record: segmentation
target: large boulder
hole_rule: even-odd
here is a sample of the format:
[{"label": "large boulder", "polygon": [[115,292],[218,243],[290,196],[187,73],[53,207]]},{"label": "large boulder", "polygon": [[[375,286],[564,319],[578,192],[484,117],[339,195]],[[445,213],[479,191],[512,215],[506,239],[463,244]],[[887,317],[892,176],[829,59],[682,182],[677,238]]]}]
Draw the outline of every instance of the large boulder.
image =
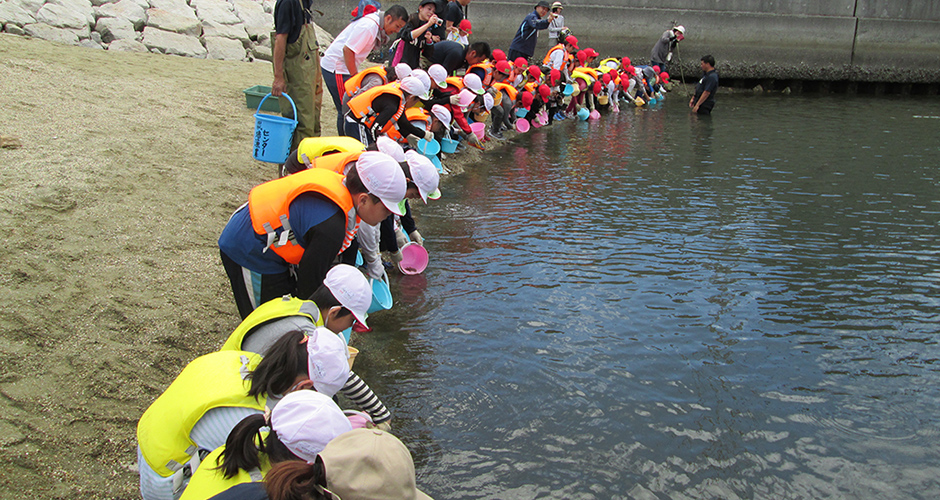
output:
[{"label": "large boulder", "polygon": [[204,38],[207,51],[207,58],[214,59],[236,61],[242,61],[246,59],[246,50],[240,41],[221,37],[210,36]]},{"label": "large boulder", "polygon": [[91,2],[92,6],[97,7],[98,7],[107,3],[111,3],[116,0],[91,0]]},{"label": "large boulder", "polygon": [[151,26],[144,28],[142,41],[151,52],[156,52],[165,54],[178,55],[197,58],[205,58],[207,53],[206,49],[200,42],[198,38],[177,33],[161,30]]},{"label": "large boulder", "polygon": [[63,44],[76,45],[79,43],[79,37],[74,31],[67,29],[59,28],[43,23],[36,23],[24,26],[25,33],[32,37]]},{"label": "large boulder", "polygon": [[13,35],[21,36],[25,36],[26,32],[24,28],[11,23],[7,23],[2,30],[6,33]]},{"label": "large boulder", "polygon": [[45,4],[45,0],[17,0],[13,2],[8,1],[4,3],[13,3],[18,5],[32,14],[36,14],[41,7]]},{"label": "large boulder", "polygon": [[137,32],[131,22],[125,19],[119,18],[102,17],[98,21],[95,27],[95,31],[100,34],[101,38],[104,43],[110,43],[115,40],[128,39],[135,40],[137,36]]},{"label": "large boulder", "polygon": [[146,25],[165,31],[185,35],[199,37],[202,33],[202,25],[190,8],[188,16],[184,11],[173,12],[157,8],[152,8],[147,11],[148,20]]},{"label": "large boulder", "polygon": [[268,37],[270,33],[274,28],[274,23],[273,16],[265,12],[261,4],[251,0],[233,0],[236,15],[242,20],[251,39],[257,41],[263,36]]},{"label": "large boulder", "polygon": [[252,59],[257,60],[261,60],[270,62],[273,61],[272,52],[270,45],[265,45],[253,43],[250,49],[250,55]]},{"label": "large boulder", "polygon": [[118,51],[142,53],[146,53],[150,52],[146,45],[136,40],[125,39],[115,40],[108,45],[108,51]]},{"label": "large boulder", "polygon": [[66,28],[74,30],[88,29],[90,24],[86,13],[71,6],[65,6],[51,3],[47,3],[40,8],[35,17],[39,23],[43,23],[56,28]]},{"label": "large boulder", "polygon": [[54,4],[55,5],[59,5],[69,10],[82,13],[85,15],[89,26],[93,26],[95,22],[94,10],[90,0],[48,0],[46,5]]},{"label": "large boulder", "polygon": [[186,0],[149,0],[149,7],[156,8],[176,13],[180,13],[183,11],[191,11],[193,10]]},{"label": "large boulder", "polygon": [[82,47],[94,49],[103,50],[104,48],[102,45],[89,38],[90,39],[85,39],[80,41],[78,45]]},{"label": "large boulder", "polygon": [[0,25],[8,26],[12,24],[18,27],[22,27],[28,24],[35,24],[36,20],[32,13],[22,6],[15,2],[7,2],[0,3]]},{"label": "large boulder", "polygon": [[98,18],[108,17],[127,20],[133,25],[135,30],[142,30],[147,21],[147,15],[146,10],[139,5],[133,0],[120,0],[120,2],[104,4],[97,9]]},{"label": "large boulder", "polygon": [[222,0],[192,0],[192,6],[195,10],[198,18],[203,21],[212,21],[223,24],[239,24],[243,21],[232,11],[232,5],[226,1]]},{"label": "large boulder", "polygon": [[217,23],[213,21],[203,21],[203,37],[221,37],[240,41],[244,47],[247,47],[249,42],[249,36],[243,25],[239,24],[233,25]]}]

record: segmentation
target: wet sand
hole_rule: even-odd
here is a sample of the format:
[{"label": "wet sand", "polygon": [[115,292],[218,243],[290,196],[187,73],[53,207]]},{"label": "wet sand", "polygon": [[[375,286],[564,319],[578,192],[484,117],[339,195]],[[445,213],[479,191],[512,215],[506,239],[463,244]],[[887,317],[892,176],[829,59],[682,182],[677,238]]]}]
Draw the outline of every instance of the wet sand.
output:
[{"label": "wet sand", "polygon": [[[218,255],[216,240],[228,216],[246,200],[249,188],[275,176],[275,167],[250,158],[253,111],[246,108],[242,90],[257,84],[271,85],[271,65],[194,59],[150,54],[111,53],[0,34],[0,136],[18,136],[22,149],[0,149],[3,250],[0,261],[0,498],[139,498],[134,434],[139,416],[190,359],[218,348],[239,320]],[[478,152],[471,151],[446,165],[453,170],[478,159]],[[335,120],[333,109],[326,109],[321,121],[327,129]]]}]

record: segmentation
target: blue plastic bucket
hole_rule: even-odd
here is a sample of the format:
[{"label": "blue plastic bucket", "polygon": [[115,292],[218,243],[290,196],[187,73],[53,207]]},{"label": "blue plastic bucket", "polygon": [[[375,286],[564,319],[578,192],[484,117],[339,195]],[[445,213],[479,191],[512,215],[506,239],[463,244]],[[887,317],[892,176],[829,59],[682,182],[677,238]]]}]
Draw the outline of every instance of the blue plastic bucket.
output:
[{"label": "blue plastic bucket", "polygon": [[572,84],[566,84],[566,85],[563,91],[563,95],[566,96],[570,96],[573,92],[574,88]]},{"label": "blue plastic bucket", "polygon": [[578,118],[582,121],[586,121],[589,117],[590,115],[590,111],[586,108],[581,108],[578,112],[577,114]]},{"label": "blue plastic bucket", "polygon": [[436,156],[433,156],[429,158],[434,166],[435,166],[439,173],[444,173],[443,166],[440,159]]},{"label": "blue plastic bucket", "polygon": [[[253,157],[257,160],[272,163],[284,163],[289,154],[294,131],[297,125],[297,120],[274,115],[262,114],[260,109],[266,99],[273,95],[269,92],[261,101],[255,115],[255,126],[253,152]],[[293,109],[295,118],[297,115],[296,107],[290,97],[285,93],[281,94],[288,99]]]},{"label": "blue plastic bucket", "polygon": [[444,137],[441,141],[441,150],[445,153],[455,153],[459,142],[450,138]]},{"label": "blue plastic bucket", "polygon": [[435,140],[428,141],[425,139],[419,139],[417,142],[417,150],[422,154],[429,157],[437,155],[438,152],[440,152],[441,148],[440,144]]},{"label": "blue plastic bucket", "polygon": [[516,111],[516,116],[519,118],[524,118],[528,113],[530,111],[523,108],[517,108]]},{"label": "blue plastic bucket", "polygon": [[389,286],[387,273],[385,274],[382,280],[370,279],[373,293],[372,302],[368,311],[369,314],[379,311],[390,309],[393,303],[391,292]]}]

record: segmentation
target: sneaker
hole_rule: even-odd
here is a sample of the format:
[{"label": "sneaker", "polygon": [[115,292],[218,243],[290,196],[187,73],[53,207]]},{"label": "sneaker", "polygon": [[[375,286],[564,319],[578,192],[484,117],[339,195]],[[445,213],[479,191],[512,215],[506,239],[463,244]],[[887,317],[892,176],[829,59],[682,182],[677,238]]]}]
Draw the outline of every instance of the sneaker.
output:
[{"label": "sneaker", "polygon": [[497,141],[501,141],[505,139],[502,133],[498,131],[494,131],[496,132],[488,132],[487,134],[488,138],[491,138]]},{"label": "sneaker", "polygon": [[563,112],[558,112],[554,115],[553,120],[563,121],[561,120],[563,120],[567,117],[566,116]]}]

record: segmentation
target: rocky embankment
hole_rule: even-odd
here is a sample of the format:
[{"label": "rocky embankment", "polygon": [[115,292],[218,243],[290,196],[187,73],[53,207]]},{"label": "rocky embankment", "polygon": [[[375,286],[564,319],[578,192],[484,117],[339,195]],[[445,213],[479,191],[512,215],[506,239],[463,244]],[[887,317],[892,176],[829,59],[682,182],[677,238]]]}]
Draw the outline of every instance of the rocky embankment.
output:
[{"label": "rocky embankment", "polygon": [[[271,33],[274,25],[272,16],[275,0],[156,0],[4,0],[0,2],[0,24],[3,32],[34,37],[60,43],[99,49],[179,55],[188,57],[238,61],[271,60]],[[328,45],[330,36],[319,28],[318,33],[322,47]]]}]

